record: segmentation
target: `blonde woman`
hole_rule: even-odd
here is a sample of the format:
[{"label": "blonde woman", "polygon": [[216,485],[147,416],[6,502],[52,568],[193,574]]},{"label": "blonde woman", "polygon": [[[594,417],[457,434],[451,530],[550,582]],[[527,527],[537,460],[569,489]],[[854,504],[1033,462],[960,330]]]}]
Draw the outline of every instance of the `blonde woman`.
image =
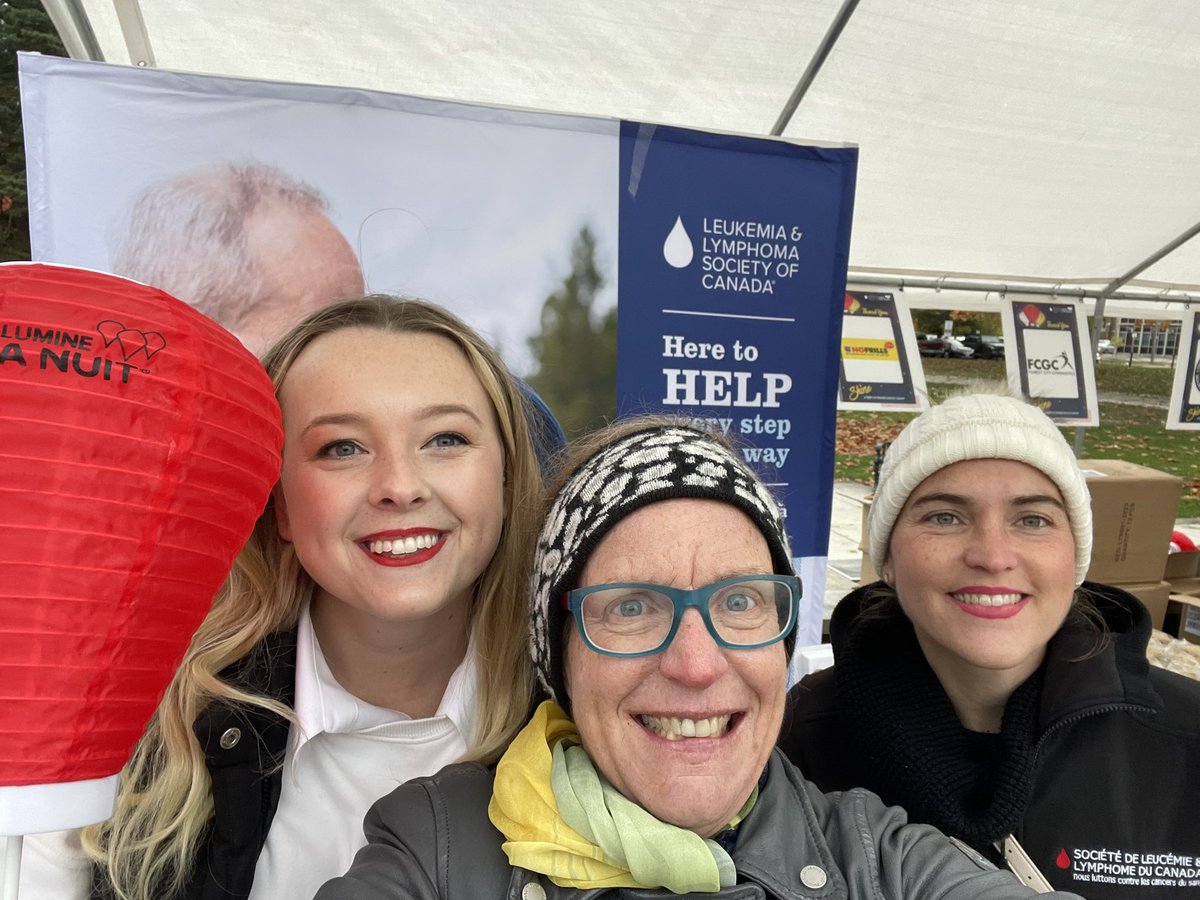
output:
[{"label": "blonde woman", "polygon": [[116,815],[83,833],[83,846],[93,862],[91,895],[135,899],[308,897],[326,879],[344,870],[363,841],[361,818],[372,801],[413,776],[430,774],[456,759],[495,760],[528,716],[533,681],[524,643],[524,585],[541,480],[527,418],[529,402],[498,356],[478,335],[445,310],[423,301],[373,296],[332,305],[307,317],[264,356],[284,414],[285,442],[280,482],[123,775]]}]

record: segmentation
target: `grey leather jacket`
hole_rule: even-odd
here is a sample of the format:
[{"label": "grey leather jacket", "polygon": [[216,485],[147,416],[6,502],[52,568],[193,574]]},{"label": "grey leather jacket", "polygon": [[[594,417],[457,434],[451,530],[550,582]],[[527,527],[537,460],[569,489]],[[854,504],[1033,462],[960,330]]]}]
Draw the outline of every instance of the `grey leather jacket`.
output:
[{"label": "grey leather jacket", "polygon": [[[492,791],[493,772],[477,764],[451,765],[434,776],[408,782],[377,802],[368,813],[364,825],[368,840],[347,874],[324,884],[315,900],[490,900],[629,900],[683,896],[727,900],[905,900],[993,900],[1032,897],[1035,893],[970,849],[926,825],[909,825],[902,809],[885,807],[875,795],[861,789],[821,795],[777,749],[768,762],[767,778],[755,807],[742,823],[732,855],[740,883],[713,893],[677,895],[661,889],[560,888],[545,877],[510,865],[500,847],[504,837],[490,824],[486,811]],[[1078,899],[1075,894],[1055,893],[1045,897]]]}]

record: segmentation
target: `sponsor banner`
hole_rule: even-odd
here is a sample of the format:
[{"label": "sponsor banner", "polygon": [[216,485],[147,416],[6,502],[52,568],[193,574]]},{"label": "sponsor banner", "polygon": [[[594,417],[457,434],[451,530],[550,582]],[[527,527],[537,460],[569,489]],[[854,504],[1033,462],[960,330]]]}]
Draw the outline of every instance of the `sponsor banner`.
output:
[{"label": "sponsor banner", "polygon": [[840,373],[838,408],[842,410],[903,410],[916,411],[928,408],[928,398],[922,366],[914,365],[919,356],[907,304],[890,293],[846,291],[841,328]]},{"label": "sponsor banner", "polygon": [[1038,405],[1061,425],[1095,426],[1099,424],[1092,352],[1087,334],[1085,310],[1079,301],[1042,300],[1030,298],[1018,298],[1011,295],[1000,307],[1006,341],[1010,335],[1015,352],[1005,352],[1008,380],[1023,395]]},{"label": "sponsor banner", "polygon": [[1168,409],[1166,428],[1170,430],[1200,430],[1200,316],[1193,310],[1185,313],[1181,324],[1180,343],[1177,355],[1172,393]]},{"label": "sponsor banner", "polygon": [[783,503],[791,546],[806,586],[798,644],[819,643],[832,498],[839,335],[846,274],[857,152],[855,148],[815,148],[773,140],[717,136],[683,129],[621,124],[620,273],[618,408],[621,415],[654,410],[704,421],[731,438]]}]

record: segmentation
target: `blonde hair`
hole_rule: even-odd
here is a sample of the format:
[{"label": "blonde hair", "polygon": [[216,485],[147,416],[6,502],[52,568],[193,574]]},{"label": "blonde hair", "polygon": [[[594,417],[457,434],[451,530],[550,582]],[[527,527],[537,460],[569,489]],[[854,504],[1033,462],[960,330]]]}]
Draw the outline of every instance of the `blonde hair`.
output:
[{"label": "blonde hair", "polygon": [[[195,636],[130,762],[121,773],[116,812],[109,821],[84,830],[84,847],[101,866],[116,896],[125,900],[158,900],[178,894],[185,885],[213,814],[211,784],[204,753],[192,729],[199,715],[213,703],[243,705],[294,721],[293,711],[280,701],[244,690],[222,676],[224,669],[249,659],[267,635],[294,626],[314,584],[277,532],[274,502],[270,501]],[[472,609],[478,664],[475,725],[466,758],[488,762],[496,760],[528,717],[533,695],[533,676],[526,646],[526,580],[542,484],[527,417],[528,401],[496,352],[475,332],[446,310],[422,300],[373,295],[332,304],[306,317],[266,353],[263,362],[278,392],[294,361],[319,336],[347,328],[429,334],[447,338],[462,351],[492,403],[504,449],[504,519],[497,549],[476,584]]]}]

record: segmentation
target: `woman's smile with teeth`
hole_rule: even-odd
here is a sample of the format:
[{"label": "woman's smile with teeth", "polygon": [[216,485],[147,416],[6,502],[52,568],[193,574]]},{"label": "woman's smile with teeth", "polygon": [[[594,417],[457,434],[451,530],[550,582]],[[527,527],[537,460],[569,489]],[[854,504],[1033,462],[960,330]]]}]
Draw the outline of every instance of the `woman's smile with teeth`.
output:
[{"label": "woman's smile with teeth", "polygon": [[991,594],[977,593],[954,593],[952,595],[956,601],[967,604],[985,606],[1006,606],[1013,605],[1021,601],[1023,595],[1019,593]]},{"label": "woman's smile with teeth", "polygon": [[675,741],[687,738],[699,738],[718,737],[724,734],[728,729],[731,716],[727,714],[701,719],[666,717],[659,717],[648,715],[639,716],[641,723],[661,737],[669,741]]},{"label": "woman's smile with teeth", "polygon": [[436,533],[431,532],[413,536],[384,540],[373,540],[365,543],[371,553],[381,555],[391,555],[395,556],[404,555],[431,548],[438,540],[440,536]]}]

